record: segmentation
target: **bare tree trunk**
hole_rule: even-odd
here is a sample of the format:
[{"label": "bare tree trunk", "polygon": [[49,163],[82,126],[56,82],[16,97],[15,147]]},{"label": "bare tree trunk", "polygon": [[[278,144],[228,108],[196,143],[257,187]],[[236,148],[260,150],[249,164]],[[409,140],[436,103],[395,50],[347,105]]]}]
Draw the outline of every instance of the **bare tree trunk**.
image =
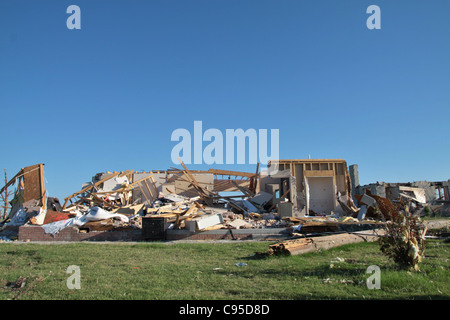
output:
[{"label": "bare tree trunk", "polygon": [[[3,195],[2,193],[1,195],[3,203],[4,203],[3,208],[2,220],[6,218],[8,209],[9,207],[8,198],[10,194],[10,192],[8,192],[8,188],[5,188]],[[5,167],[4,172],[5,185],[8,183],[7,176],[6,168]]]}]

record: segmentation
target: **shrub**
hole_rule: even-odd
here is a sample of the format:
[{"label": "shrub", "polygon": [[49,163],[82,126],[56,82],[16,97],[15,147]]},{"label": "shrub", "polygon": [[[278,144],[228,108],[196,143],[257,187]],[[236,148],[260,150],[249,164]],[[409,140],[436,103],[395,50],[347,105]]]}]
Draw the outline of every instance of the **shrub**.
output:
[{"label": "shrub", "polygon": [[397,215],[386,221],[385,228],[385,235],[379,238],[380,250],[389,257],[402,269],[408,269],[419,270],[419,264],[424,256],[426,227],[418,216],[413,216],[409,211],[409,204],[400,206],[403,207],[399,210]]}]

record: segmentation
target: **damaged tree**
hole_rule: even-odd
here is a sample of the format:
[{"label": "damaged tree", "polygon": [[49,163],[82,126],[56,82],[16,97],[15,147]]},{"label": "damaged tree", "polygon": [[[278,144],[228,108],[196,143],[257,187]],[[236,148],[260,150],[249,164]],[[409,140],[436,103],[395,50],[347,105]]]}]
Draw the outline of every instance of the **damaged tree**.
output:
[{"label": "damaged tree", "polygon": [[[4,205],[3,206],[3,213],[0,218],[1,218],[0,220],[2,220],[6,218],[9,207],[8,199],[12,192],[8,190],[8,187],[5,187],[3,193],[1,193],[2,201]],[[8,184],[6,168],[4,169],[5,181],[5,186]]]},{"label": "damaged tree", "polygon": [[425,237],[427,229],[425,225],[421,221],[420,217],[410,215],[408,203],[402,203],[403,208],[385,224],[385,236],[379,239],[380,246],[380,250],[394,261],[401,268],[408,269],[419,270],[419,263],[421,262],[424,255],[425,243]]}]

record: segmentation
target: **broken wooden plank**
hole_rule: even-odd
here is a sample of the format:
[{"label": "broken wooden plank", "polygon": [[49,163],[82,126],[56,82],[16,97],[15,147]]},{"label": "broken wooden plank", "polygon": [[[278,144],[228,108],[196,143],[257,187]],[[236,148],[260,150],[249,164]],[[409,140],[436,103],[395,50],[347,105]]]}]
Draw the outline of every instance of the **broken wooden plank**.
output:
[{"label": "broken wooden plank", "polygon": [[3,193],[5,189],[6,189],[10,186],[15,183],[16,179],[22,176],[23,174],[23,167],[18,173],[5,184],[5,186],[1,188],[0,193]]},{"label": "broken wooden plank", "polygon": [[362,231],[350,233],[346,233],[335,235],[295,239],[279,243],[269,246],[268,254],[279,255],[298,255],[310,252],[316,252],[320,250],[325,250],[347,244],[363,242],[372,242],[377,240],[379,236],[385,233],[381,230],[369,230],[365,231]]},{"label": "broken wooden plank", "polygon": [[206,189],[202,188],[196,180],[195,178],[189,171],[185,165],[182,161],[178,156],[178,160],[185,170],[183,173],[191,184],[201,197],[205,199],[209,197],[208,192],[211,193],[213,193],[212,192]]},{"label": "broken wooden plank", "polygon": [[[152,204],[151,203],[145,194],[145,193],[141,186],[139,185],[138,185],[142,195],[144,196],[148,204]],[[150,195],[151,197],[151,192]]]},{"label": "broken wooden plank", "polygon": [[117,173],[114,173],[110,176],[99,181],[89,185],[77,192],[65,198],[64,197],[65,202],[63,206],[63,209],[65,209],[68,202],[68,201],[77,196],[95,187],[106,181],[115,177],[121,173],[115,172]]},{"label": "broken wooden plank", "polygon": [[152,176],[148,176],[135,182],[129,184],[125,187],[120,188],[115,190],[103,191],[96,192],[96,194],[106,194],[119,193],[128,192],[132,190],[135,185],[140,185],[138,184],[148,179]]},{"label": "broken wooden plank", "polygon": [[[279,199],[283,199],[284,198],[289,194],[290,190],[289,188]],[[269,213],[277,204],[277,203],[275,200],[274,202],[270,208],[268,209]]]},{"label": "broken wooden plank", "polygon": [[130,184],[129,185],[129,186],[133,186],[142,182],[151,178],[152,176],[153,178],[153,174],[150,175],[141,179]]},{"label": "broken wooden plank", "polygon": [[215,169],[210,169],[206,172],[212,173],[216,175],[222,175],[235,176],[239,176],[251,178],[257,175],[254,173],[242,172],[225,170]]},{"label": "broken wooden plank", "polygon": [[250,179],[250,183],[249,190],[254,194],[256,193],[258,177],[259,177],[259,161],[257,164],[256,170],[256,174],[252,177]]},{"label": "broken wooden plank", "polygon": [[249,188],[244,188],[246,187],[241,186],[235,182],[236,181],[231,180],[231,183],[246,196],[250,198],[255,196],[255,193],[250,190]]},{"label": "broken wooden plank", "polygon": [[[153,194],[146,180],[145,180],[141,183],[143,183],[149,193],[149,194],[152,199],[152,201],[156,201],[154,200],[158,199],[158,195],[153,195]],[[156,191],[157,193],[157,188]],[[149,203],[150,205],[150,202]]]}]

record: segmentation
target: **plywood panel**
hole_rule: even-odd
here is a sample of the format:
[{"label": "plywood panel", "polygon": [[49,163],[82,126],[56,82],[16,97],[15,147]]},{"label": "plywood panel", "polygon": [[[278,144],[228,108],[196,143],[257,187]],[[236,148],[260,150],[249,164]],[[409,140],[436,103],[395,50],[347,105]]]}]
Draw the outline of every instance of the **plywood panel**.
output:
[{"label": "plywood panel", "polygon": [[23,196],[24,202],[31,200],[41,200],[45,192],[43,177],[43,164],[39,164],[27,167],[23,169],[24,174],[23,176],[24,188],[24,192]]}]

